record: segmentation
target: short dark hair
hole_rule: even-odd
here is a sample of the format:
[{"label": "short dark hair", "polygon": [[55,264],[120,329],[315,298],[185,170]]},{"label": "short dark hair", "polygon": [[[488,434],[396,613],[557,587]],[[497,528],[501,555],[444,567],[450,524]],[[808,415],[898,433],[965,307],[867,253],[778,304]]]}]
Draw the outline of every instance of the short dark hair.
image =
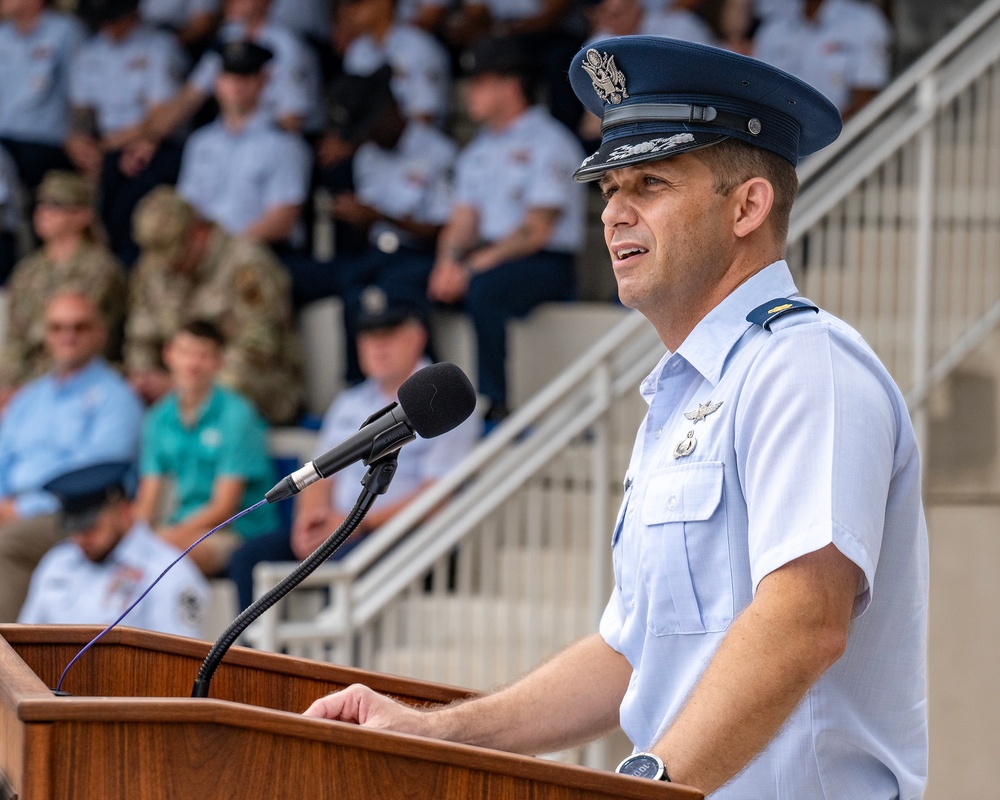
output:
[{"label": "short dark hair", "polygon": [[727,138],[715,144],[695,150],[690,152],[708,166],[714,175],[713,189],[719,194],[725,196],[742,183],[754,177],[762,177],[770,182],[774,190],[774,202],[769,216],[774,234],[783,247],[788,231],[791,208],[798,194],[799,184],[795,168],[788,160],[777,154],[734,138]]},{"label": "short dark hair", "polygon": [[186,333],[197,338],[210,340],[216,344],[220,349],[225,347],[226,342],[225,337],[219,327],[213,322],[203,319],[193,319],[183,324],[176,332],[175,336],[180,333]]}]

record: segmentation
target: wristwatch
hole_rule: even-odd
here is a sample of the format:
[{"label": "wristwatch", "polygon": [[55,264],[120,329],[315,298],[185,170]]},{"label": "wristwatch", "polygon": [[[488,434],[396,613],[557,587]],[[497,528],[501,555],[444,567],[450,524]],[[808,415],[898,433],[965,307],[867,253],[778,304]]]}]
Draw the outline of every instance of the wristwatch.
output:
[{"label": "wristwatch", "polygon": [[617,773],[642,778],[670,782],[664,763],[661,758],[654,754],[646,752],[642,752],[628,757],[619,764],[615,771]]}]

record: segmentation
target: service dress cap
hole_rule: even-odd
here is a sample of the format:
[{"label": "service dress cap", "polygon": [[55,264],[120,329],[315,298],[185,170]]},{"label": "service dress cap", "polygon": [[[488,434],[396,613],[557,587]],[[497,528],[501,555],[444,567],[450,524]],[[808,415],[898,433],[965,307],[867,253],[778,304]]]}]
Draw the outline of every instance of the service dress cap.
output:
[{"label": "service dress cap", "polygon": [[402,298],[389,298],[384,290],[377,286],[369,286],[364,289],[361,295],[361,307],[357,317],[356,326],[358,331],[390,330],[406,322],[416,321],[426,326],[425,314],[418,304]]},{"label": "service dress cap", "polygon": [[755,59],[710,46],[656,36],[623,36],[591,43],[574,56],[570,69],[571,84],[580,101],[602,120],[600,149],[586,159],[574,176],[579,182],[597,180],[608,170],[660,159],[711,145],[731,137],[776,153],[795,165],[800,159],[830,144],[840,133],[842,123],[838,109],[819,91],[791,75]]},{"label": "service dress cap", "polygon": [[244,75],[253,75],[260,72],[273,56],[272,51],[251,41],[245,40],[233,40],[225,44],[222,49],[222,71],[228,73]]},{"label": "service dress cap", "polygon": [[132,465],[127,462],[104,462],[76,469],[58,476],[44,485],[44,489],[57,497],[61,505],[62,516],[61,526],[64,533],[69,534],[90,529],[94,526],[101,511],[111,498],[126,497],[128,486],[131,482]]}]

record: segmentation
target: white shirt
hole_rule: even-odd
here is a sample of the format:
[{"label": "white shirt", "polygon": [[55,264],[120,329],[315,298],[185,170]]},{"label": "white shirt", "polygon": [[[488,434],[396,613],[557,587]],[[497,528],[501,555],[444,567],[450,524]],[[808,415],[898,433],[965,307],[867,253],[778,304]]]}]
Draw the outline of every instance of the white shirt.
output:
[{"label": "white shirt", "polygon": [[450,83],[450,67],[447,52],[435,38],[424,30],[410,25],[394,24],[387,33],[384,41],[380,43],[368,34],[355,39],[348,45],[343,58],[343,69],[346,74],[369,75],[388,62],[392,68],[391,86],[393,93],[404,113],[411,117],[431,117],[441,120],[447,112]]},{"label": "white shirt", "polygon": [[277,128],[266,115],[261,113],[252,118],[240,132],[229,131],[221,118],[195,131],[188,140],[183,152],[177,190],[202,216],[217,223],[230,233],[239,234],[269,210],[278,206],[302,205],[308,193],[311,158],[309,149],[301,138]]},{"label": "white shirt", "polygon": [[396,219],[410,218],[417,222],[442,225],[447,221],[450,212],[451,196],[451,176],[458,150],[457,146],[445,135],[428,124],[411,119],[394,149],[386,150],[371,142],[365,142],[354,155],[353,168],[357,196],[363,202]]},{"label": "white shirt", "polygon": [[[482,420],[474,414],[453,430],[431,439],[417,438],[403,447],[398,454],[398,467],[386,493],[375,504],[389,505],[415,491],[421,484],[441,478],[453,468],[471,451],[481,434]],[[317,442],[316,455],[320,455],[356,432],[364,421],[372,414],[397,399],[383,394],[373,380],[367,380],[338,394],[325,415]],[[337,473],[332,483],[331,498],[333,510],[346,514],[354,507],[362,488],[361,481],[368,469],[362,462],[355,462]],[[429,365],[429,361],[423,360],[417,364],[417,370]]]},{"label": "white shirt", "polygon": [[575,253],[582,244],[584,232],[584,187],[572,180],[572,175],[583,159],[583,153],[577,139],[542,108],[537,106],[528,109],[504,130],[497,132],[483,127],[461,153],[456,166],[455,204],[475,207],[479,218],[479,236],[487,242],[496,242],[511,233],[522,221],[527,211],[533,208],[549,208],[561,211],[545,250]]},{"label": "white shirt", "polygon": [[[52,548],[41,560],[32,577],[27,598],[17,621],[29,624],[110,624],[180,555],[180,551],[161,539],[144,522],[136,522],[107,558],[101,563],[92,563],[74,543],[65,541]],[[192,562],[185,558],[172,568],[124,620],[122,624],[149,630],[198,638],[202,637],[203,617],[208,605],[210,593],[208,583]]]},{"label": "white shirt", "polygon": [[890,76],[890,57],[891,29],[881,12],[871,4],[857,0],[825,0],[813,22],[805,18],[802,2],[790,13],[776,15],[761,26],[754,40],[754,56],[801,79],[821,92],[842,111],[848,107],[853,89],[880,89],[888,83]]},{"label": "white shirt", "polygon": [[[742,284],[700,322],[675,353],[668,353],[640,387],[650,407],[638,435],[625,482],[626,492],[612,541],[616,584],[600,624],[601,635],[636,669],[621,705],[621,724],[638,750],[653,747],[678,714],[733,621],[750,604],[760,580],[779,567],[832,543],[862,570],[846,653],[816,682],[776,736],[747,768],[712,796],[718,800],[880,800],[920,798],[927,772],[926,659],[928,544],[920,494],[920,465],[911,423],[899,391],[874,354],[851,327],[824,312],[800,311],[774,320],[770,333],[744,317],[762,303],[796,294],[786,263],[777,262]],[[712,410],[699,422],[683,416],[700,408]],[[681,442],[694,446],[687,455],[674,456]]]}]

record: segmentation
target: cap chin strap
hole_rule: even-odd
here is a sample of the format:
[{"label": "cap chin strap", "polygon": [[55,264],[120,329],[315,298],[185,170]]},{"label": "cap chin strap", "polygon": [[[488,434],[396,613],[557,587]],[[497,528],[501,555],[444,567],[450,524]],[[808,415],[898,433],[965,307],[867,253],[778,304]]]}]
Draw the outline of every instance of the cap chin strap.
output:
[{"label": "cap chin strap", "polygon": [[604,113],[601,126],[602,133],[609,128],[628,123],[658,121],[691,122],[716,126],[734,131],[744,131],[756,136],[761,132],[762,126],[759,118],[718,110],[711,106],[702,106],[691,104],[654,104],[650,103],[608,108]]}]

